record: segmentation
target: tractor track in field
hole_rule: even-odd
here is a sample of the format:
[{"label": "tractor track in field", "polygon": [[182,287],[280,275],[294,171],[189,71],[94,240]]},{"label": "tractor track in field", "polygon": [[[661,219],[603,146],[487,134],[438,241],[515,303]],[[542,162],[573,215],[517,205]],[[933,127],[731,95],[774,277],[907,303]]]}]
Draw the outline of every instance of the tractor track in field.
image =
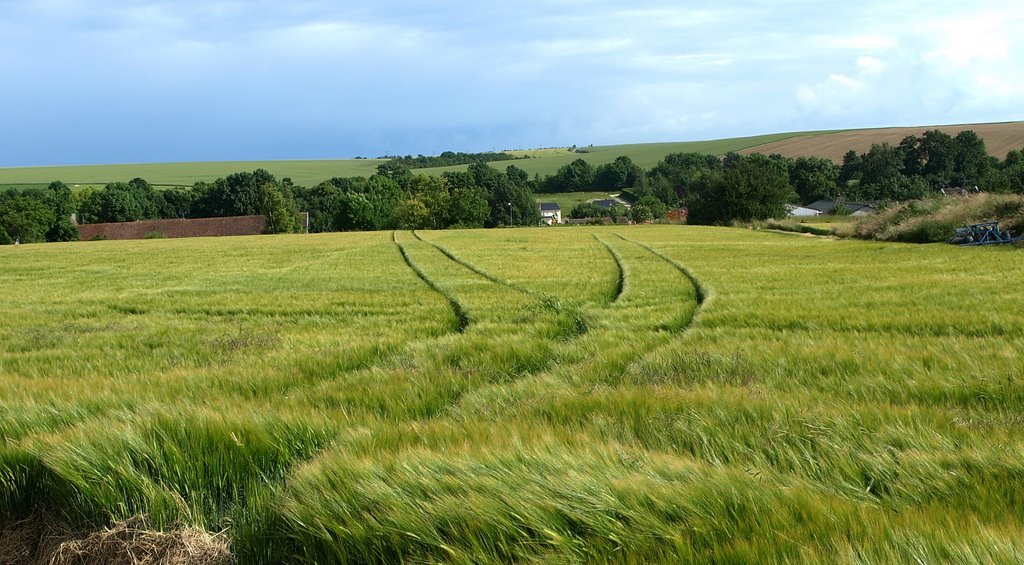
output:
[{"label": "tractor track in field", "polygon": [[457,333],[464,333],[471,323],[471,319],[468,315],[465,308],[462,304],[456,297],[445,290],[428,275],[418,266],[410,258],[404,245],[397,240],[397,231],[392,231],[392,240],[396,245],[404,261],[417,276],[432,290],[436,292],[446,299],[455,316],[457,321],[456,328]]},{"label": "tractor track in field", "polygon": [[508,287],[525,294],[534,295],[534,292],[512,282],[494,275],[471,263],[457,256],[447,248],[424,238],[414,229],[411,234],[417,239],[432,246],[452,261],[466,268],[480,276],[494,283]]},{"label": "tractor track in field", "polygon": [[688,321],[681,325],[677,331],[680,333],[684,332],[697,323],[705,307],[714,296],[710,291],[690,269],[647,244],[629,238],[619,233],[615,233],[616,236],[623,240],[634,244],[646,250],[672,266],[676,270],[691,283],[695,291],[696,306]]},{"label": "tractor track in field", "polygon": [[611,256],[616,267],[617,271],[617,278],[615,288],[608,305],[615,305],[625,290],[626,282],[626,273],[622,259],[616,250],[607,242],[602,239],[595,233],[593,237],[604,246]]},{"label": "tractor track in field", "polygon": [[586,333],[589,329],[588,325],[584,320],[584,314],[578,306],[571,304],[565,304],[556,296],[540,291],[533,290],[497,276],[458,256],[445,247],[423,237],[414,230],[411,234],[420,241],[432,246],[453,262],[492,282],[512,289],[531,297],[536,300],[541,307],[557,315],[569,315],[574,321],[568,337],[577,337]]}]

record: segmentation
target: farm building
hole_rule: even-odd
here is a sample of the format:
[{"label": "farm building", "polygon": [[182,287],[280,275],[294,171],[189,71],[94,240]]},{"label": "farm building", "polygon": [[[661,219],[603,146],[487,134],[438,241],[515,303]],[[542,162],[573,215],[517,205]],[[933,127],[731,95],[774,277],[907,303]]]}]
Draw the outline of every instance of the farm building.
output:
[{"label": "farm building", "polygon": [[558,224],[562,223],[560,207],[558,203],[539,203],[539,208],[542,222],[548,225]]},{"label": "farm building", "polygon": [[591,201],[592,204],[602,208],[611,208],[617,206],[621,206],[626,208],[630,208],[632,206],[628,202],[620,198],[612,198],[608,199],[600,199]]},{"label": "farm building", "polygon": [[685,208],[675,208],[667,210],[666,217],[667,221],[675,223],[686,223],[688,218],[688,210]]},{"label": "farm building", "polygon": [[823,213],[819,210],[803,206],[787,205],[788,216],[804,217],[821,215]]},{"label": "farm building", "polygon": [[840,199],[833,200],[827,199],[820,199],[806,206],[805,208],[818,211],[819,214],[828,215],[839,205],[842,205],[851,211],[850,215],[856,216],[873,215],[877,210],[877,203],[867,202],[857,202],[847,201]]}]

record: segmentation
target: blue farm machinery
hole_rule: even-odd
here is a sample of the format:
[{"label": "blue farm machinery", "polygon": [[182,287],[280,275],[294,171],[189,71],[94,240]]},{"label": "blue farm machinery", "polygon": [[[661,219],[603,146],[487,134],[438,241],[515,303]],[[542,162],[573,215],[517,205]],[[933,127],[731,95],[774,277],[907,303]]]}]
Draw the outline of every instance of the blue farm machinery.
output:
[{"label": "blue farm machinery", "polygon": [[948,243],[968,246],[1004,244],[1024,241],[1024,237],[1014,237],[1009,230],[1001,230],[999,226],[998,222],[986,222],[957,228],[955,234]]}]

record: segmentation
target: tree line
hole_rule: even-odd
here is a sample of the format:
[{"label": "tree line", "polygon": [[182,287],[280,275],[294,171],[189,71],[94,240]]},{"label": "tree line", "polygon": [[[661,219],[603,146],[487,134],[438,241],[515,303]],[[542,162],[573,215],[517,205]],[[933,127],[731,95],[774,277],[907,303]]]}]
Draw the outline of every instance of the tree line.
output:
[{"label": "tree line", "polygon": [[379,166],[376,173],[368,177],[333,178],[308,188],[296,185],[288,178],[279,179],[264,169],[237,173],[209,182],[197,182],[191,187],[174,187],[159,191],[142,178],[106,184],[103,188],[72,191],[64,182],[53,182],[47,188],[9,189],[0,193],[0,243],[76,240],[79,234],[71,220],[73,215],[80,224],[160,219],[266,215],[268,233],[284,233],[304,230],[299,213],[308,211],[310,232],[408,228],[491,227],[502,225],[537,225],[540,218],[527,173],[511,165],[503,172],[482,163],[474,163],[465,172],[448,172],[438,177],[412,174],[409,168],[390,161]]},{"label": "tree line", "polygon": [[[583,159],[578,159],[560,168],[552,175],[534,180],[537,192],[621,191],[623,198],[652,205],[658,210],[657,201],[668,208],[687,207],[690,223],[717,224],[784,216],[786,204],[807,204],[819,199],[845,199],[851,201],[873,201],[882,204],[922,198],[931,193],[953,188],[1001,193],[1024,193],[1024,152],[1012,149],[1003,161],[988,155],[984,142],[974,131],[965,130],[953,137],[936,129],[919,136],[907,136],[897,145],[875,144],[866,152],[848,151],[841,165],[820,157],[792,158],[776,155],[730,153],[722,157],[698,153],[676,153],[667,155],[651,169],[643,170],[626,157],[595,167]],[[598,213],[591,206],[583,205],[569,214],[574,217]]]},{"label": "tree line", "polygon": [[[687,207],[690,223],[721,224],[785,216],[787,204],[808,203],[821,198],[894,202],[916,199],[947,188],[1024,193],[1024,151],[1011,150],[1003,161],[988,155],[983,140],[971,130],[953,136],[934,130],[905,138],[897,145],[875,144],[865,153],[847,152],[841,165],[824,158],[730,153],[722,157],[698,153],[671,153],[647,171],[624,155],[596,167],[579,158],[543,178],[510,164],[503,172],[483,162],[472,162],[466,171],[447,172],[439,176],[415,175],[402,159],[386,161],[369,177],[333,178],[308,188],[296,185],[288,178],[278,179],[265,170],[237,173],[196,185],[157,190],[142,178],[108,184],[101,189],[71,190],[60,181],[45,188],[0,191],[0,242],[65,241],[79,236],[69,217],[74,213],[79,223],[117,222],[169,218],[191,218],[262,214],[268,217],[268,233],[300,231],[299,211],[308,211],[310,232],[329,231],[537,225],[540,217],[533,193],[616,191],[633,204],[631,215],[636,222],[663,217],[669,208]],[[570,212],[571,217],[621,216],[626,210],[582,204]],[[478,155],[447,152],[441,156]]]},{"label": "tree line", "polygon": [[411,169],[453,166],[475,164],[484,164],[491,162],[505,161],[530,158],[526,155],[518,156],[505,152],[491,152],[469,153],[446,151],[436,156],[430,156],[418,155],[414,157],[410,155],[402,156],[384,156],[379,158],[389,160]]}]

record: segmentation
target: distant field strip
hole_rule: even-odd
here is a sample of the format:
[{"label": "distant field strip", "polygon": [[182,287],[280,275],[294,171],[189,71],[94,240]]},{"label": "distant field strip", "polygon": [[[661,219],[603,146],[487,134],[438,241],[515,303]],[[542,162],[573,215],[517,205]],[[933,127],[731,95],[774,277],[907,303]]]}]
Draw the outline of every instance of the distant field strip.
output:
[{"label": "distant field strip", "polygon": [[744,229],[679,226],[589,227],[322,234],[6,246],[0,254],[0,468],[0,562],[11,562],[16,540],[41,539],[38,523],[79,537],[141,513],[155,530],[187,525],[227,535],[237,563],[390,563],[1021,562],[1024,558],[1024,300],[1007,282],[1024,278],[1023,250],[892,244],[786,236]]}]

